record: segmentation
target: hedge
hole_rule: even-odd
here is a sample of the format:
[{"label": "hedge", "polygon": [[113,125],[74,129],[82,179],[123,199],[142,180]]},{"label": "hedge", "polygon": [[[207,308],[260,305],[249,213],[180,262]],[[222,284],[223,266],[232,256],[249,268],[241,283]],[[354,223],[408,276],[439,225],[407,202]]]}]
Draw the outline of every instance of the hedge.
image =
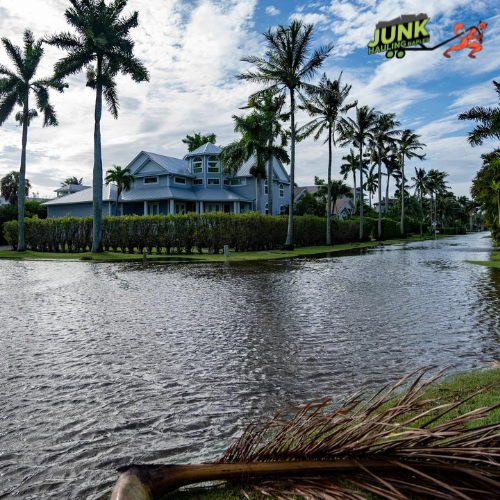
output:
[{"label": "hedge", "polygon": [[[253,212],[242,214],[219,213],[176,215],[102,217],[102,242],[105,250],[133,253],[137,248],[141,253],[144,249],[149,253],[155,248],[163,253],[191,253],[195,251],[201,252],[204,247],[217,254],[226,244],[238,251],[252,251],[276,249],[281,248],[286,240],[288,220],[287,216],[268,216]],[[92,248],[92,217],[78,218],[68,216],[63,218],[39,219],[25,219],[25,239],[27,249],[42,252],[66,252],[77,253]],[[326,234],[326,219],[310,215],[294,217],[294,241],[297,246],[316,246],[325,244]],[[346,243],[359,241],[359,225],[351,221],[333,220],[332,225],[332,237],[334,244]],[[5,238],[14,250],[17,246],[17,221],[11,221],[4,224]]]}]

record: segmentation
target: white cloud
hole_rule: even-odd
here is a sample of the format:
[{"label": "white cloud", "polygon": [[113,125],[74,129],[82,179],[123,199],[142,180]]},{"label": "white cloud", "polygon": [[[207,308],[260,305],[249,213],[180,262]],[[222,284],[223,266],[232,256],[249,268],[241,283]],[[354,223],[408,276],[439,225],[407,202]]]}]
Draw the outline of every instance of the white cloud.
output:
[{"label": "white cloud", "polygon": [[277,9],[273,6],[268,6],[265,11],[266,13],[267,14],[271,16],[275,16],[280,14],[280,10]]}]

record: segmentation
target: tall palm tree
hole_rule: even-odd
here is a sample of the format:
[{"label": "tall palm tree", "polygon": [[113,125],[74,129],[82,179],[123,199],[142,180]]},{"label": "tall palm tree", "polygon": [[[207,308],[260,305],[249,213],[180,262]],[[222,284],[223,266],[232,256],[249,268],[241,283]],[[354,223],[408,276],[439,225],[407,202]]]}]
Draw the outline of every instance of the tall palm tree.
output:
[{"label": "tall palm tree", "polygon": [[242,60],[255,66],[257,70],[239,74],[240,79],[267,85],[265,89],[252,95],[250,99],[257,100],[262,96],[268,94],[275,96],[289,93],[290,101],[291,141],[290,192],[288,230],[285,248],[293,250],[293,216],[295,168],[295,144],[296,140],[295,119],[296,94],[308,88],[314,88],[309,83],[333,48],[332,44],[318,47],[309,58],[313,37],[314,24],[304,24],[298,20],[293,20],[289,27],[279,26],[264,33],[267,47],[266,57],[248,56]]},{"label": "tall palm tree", "polygon": [[341,82],[342,72],[336,80],[330,82],[325,73],[322,78],[317,89],[312,90],[306,89],[307,98],[302,96],[303,103],[299,108],[304,110],[314,119],[302,127],[297,132],[302,139],[314,133],[314,140],[317,141],[325,131],[327,133],[327,137],[323,143],[328,143],[327,206],[327,227],[326,244],[331,246],[331,219],[332,197],[331,189],[332,183],[331,177],[332,157],[332,144],[336,146],[335,136],[338,120],[341,114],[346,114],[350,108],[357,106],[357,101],[344,105],[352,86],[347,84],[342,86]]},{"label": "tall palm tree", "polygon": [[[0,194],[12,205],[18,205],[18,200],[20,173],[19,171],[13,171],[3,177],[0,182]],[[28,179],[25,179],[25,197],[27,197],[31,188],[31,185]]]},{"label": "tall palm tree", "polygon": [[[248,105],[239,109],[245,109],[252,108],[262,115],[263,118],[270,130],[268,144],[269,148],[272,148],[275,140],[279,138],[281,142],[281,147],[287,146],[287,133],[283,128],[281,123],[289,119],[289,113],[283,113],[282,110],[285,103],[285,96],[281,95],[274,97],[271,95],[266,95],[257,100],[250,100]],[[267,168],[268,194],[268,209],[269,215],[273,215],[273,157],[271,156],[268,161]]]},{"label": "tall palm tree", "polygon": [[225,148],[221,156],[223,172],[229,175],[235,175],[241,166],[253,156],[257,159],[255,163],[250,169],[250,173],[256,180],[257,185],[256,194],[256,211],[261,213],[262,179],[266,179],[266,162],[274,157],[285,163],[289,163],[289,157],[284,147],[273,145],[269,147],[269,138],[273,133],[265,116],[256,111],[249,115],[240,117],[233,115],[235,122],[235,131],[241,134],[241,139],[234,141]]},{"label": "tall palm tree", "polygon": [[[500,105],[495,109],[476,106],[465,112],[458,115],[459,120],[472,120],[479,123],[469,134],[468,141],[472,146],[482,145],[485,139],[492,138],[500,139]],[[500,99],[500,83],[493,81],[494,87]]]},{"label": "tall palm tree", "polygon": [[[401,168],[401,177],[404,183],[405,175],[404,170],[405,158],[410,159],[416,157],[422,160],[425,158],[425,154],[423,155],[416,153],[416,150],[421,149],[427,145],[418,141],[420,135],[416,134],[411,129],[407,129],[402,132],[400,140],[398,142],[398,152]],[[401,212],[401,235],[404,235],[405,189],[402,189]]]},{"label": "tall palm tree", "polygon": [[[419,196],[420,206],[421,210],[423,210],[423,195],[427,188],[427,174],[424,168],[415,168],[415,177],[410,178],[416,183],[411,187],[415,187],[415,196],[418,192]],[[423,237],[423,224],[421,219],[420,224],[420,236]]]},{"label": "tall palm tree", "polygon": [[385,208],[385,213],[388,213],[389,193],[390,180],[392,176],[396,180],[400,178],[401,172],[399,159],[395,148],[391,148],[388,154],[382,158],[386,171],[387,178],[386,185]]},{"label": "tall palm tree", "polygon": [[339,121],[338,128],[341,139],[341,145],[345,146],[350,143],[359,148],[360,189],[360,196],[361,200],[360,207],[360,239],[363,239],[363,207],[364,203],[363,188],[363,149],[369,142],[373,140],[374,135],[377,125],[377,115],[374,109],[367,106],[363,106],[360,108],[356,107],[356,118],[352,119],[351,117],[343,118]]},{"label": "tall palm tree", "polygon": [[188,134],[182,141],[183,143],[187,144],[188,148],[188,152],[191,152],[208,142],[215,144],[216,140],[216,133],[211,133],[204,135],[200,133],[194,133],[194,131],[192,136]]},{"label": "tall palm tree", "polygon": [[435,196],[434,213],[434,221],[437,225],[437,199],[439,194],[444,192],[447,188],[447,183],[444,179],[449,175],[445,172],[443,172],[436,169],[431,169],[428,173],[426,182],[427,188],[431,195],[431,220],[432,222],[433,210],[433,206],[434,198]]},{"label": "tall palm tree", "polygon": [[345,181],[351,171],[353,175],[353,184],[354,188],[353,192],[354,204],[354,210],[356,210],[356,198],[357,190],[356,175],[356,171],[359,167],[359,158],[351,147],[349,154],[342,157],[345,162],[341,165],[340,170],[341,176],[342,174]]},{"label": "tall palm tree", "polygon": [[[379,187],[378,175],[374,171],[376,164],[374,164],[371,168],[367,177],[364,187],[367,191],[369,195],[369,205],[372,209],[372,197],[377,191]],[[380,238],[381,232],[379,236]],[[380,201],[379,206],[380,208]]]},{"label": "tall palm tree", "polygon": [[36,108],[44,114],[43,126],[57,126],[57,120],[54,108],[49,102],[49,89],[55,89],[62,92],[67,85],[63,84],[60,80],[34,79],[38,67],[43,55],[42,40],[36,41],[31,31],[25,30],[23,35],[24,43],[23,52],[20,47],[14,45],[6,37],[2,38],[2,42],[9,57],[16,67],[15,72],[0,64],[0,127],[5,122],[18,104],[23,109],[16,114],[15,119],[22,127],[22,145],[18,197],[18,251],[25,251],[24,225],[25,199],[26,154],[28,129],[32,119],[38,116],[37,109],[30,109],[29,106],[30,92],[34,91],[36,102]]},{"label": "tall palm tree", "polygon": [[87,86],[94,90],[96,95],[95,108],[93,188],[93,233],[92,252],[102,252],[101,230],[102,222],[102,189],[103,183],[100,122],[101,122],[103,96],[113,117],[118,118],[119,101],[117,93],[116,78],[117,74],[130,75],[133,81],[138,82],[149,81],[147,69],[133,54],[134,43],[129,35],[131,29],[138,26],[138,12],[133,12],[129,17],[119,17],[127,4],[127,0],[116,0],[106,5],[105,0],[70,0],[72,6],[65,11],[66,21],[77,31],[76,35],[68,32],[48,37],[46,43],[68,51],[68,55],[57,62],[55,66],[55,77],[60,78],[87,70]]},{"label": "tall palm tree", "polygon": [[378,201],[379,205],[378,222],[378,237],[381,238],[382,232],[382,210],[381,212],[382,174],[381,169],[382,159],[394,145],[397,137],[403,132],[395,128],[399,126],[400,122],[395,119],[396,114],[392,113],[387,114],[379,113],[377,119],[377,126],[374,132],[370,146],[373,152],[373,157],[372,159],[377,161],[378,169]]},{"label": "tall palm tree", "polygon": [[66,179],[61,183],[61,187],[64,187],[72,185],[82,185],[83,183],[83,178],[78,179],[76,176],[74,176]]},{"label": "tall palm tree", "polygon": [[116,165],[112,165],[114,166],[106,171],[105,182],[107,186],[111,183],[116,184],[117,188],[117,192],[115,212],[115,216],[117,216],[118,205],[118,201],[120,196],[123,191],[128,191],[131,189],[133,182],[133,176],[131,175],[131,171],[129,167],[121,168],[123,167]]}]

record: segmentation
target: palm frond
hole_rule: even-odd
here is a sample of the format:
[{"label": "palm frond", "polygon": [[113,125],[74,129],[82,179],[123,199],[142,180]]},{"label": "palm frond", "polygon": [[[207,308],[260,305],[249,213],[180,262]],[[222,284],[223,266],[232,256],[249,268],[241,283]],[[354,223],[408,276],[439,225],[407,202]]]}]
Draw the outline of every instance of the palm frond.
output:
[{"label": "palm frond", "polygon": [[19,76],[23,77],[25,80],[25,66],[20,47],[18,46],[14,46],[7,38],[3,37],[1,40],[8,55],[15,65],[18,71]]},{"label": "palm frond", "polygon": [[17,102],[18,97],[16,91],[12,91],[3,95],[0,101],[0,127],[5,122],[13,111],[15,106]]}]

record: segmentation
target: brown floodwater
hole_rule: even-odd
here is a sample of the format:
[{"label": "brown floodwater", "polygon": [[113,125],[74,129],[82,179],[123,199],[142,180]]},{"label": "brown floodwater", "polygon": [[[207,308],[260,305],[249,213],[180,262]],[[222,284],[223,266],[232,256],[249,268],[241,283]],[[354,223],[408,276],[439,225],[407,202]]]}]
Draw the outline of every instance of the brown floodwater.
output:
[{"label": "brown floodwater", "polygon": [[198,462],[216,459],[251,419],[271,417],[279,409],[323,396],[343,396],[363,386],[377,386],[395,380],[419,366],[481,366],[500,358],[500,270],[467,264],[465,260],[488,260],[492,242],[482,233],[439,240],[375,248],[351,255],[251,263],[129,264],[123,263],[0,261],[0,498],[34,499],[97,499],[109,491],[117,476],[115,467],[132,462]]}]

